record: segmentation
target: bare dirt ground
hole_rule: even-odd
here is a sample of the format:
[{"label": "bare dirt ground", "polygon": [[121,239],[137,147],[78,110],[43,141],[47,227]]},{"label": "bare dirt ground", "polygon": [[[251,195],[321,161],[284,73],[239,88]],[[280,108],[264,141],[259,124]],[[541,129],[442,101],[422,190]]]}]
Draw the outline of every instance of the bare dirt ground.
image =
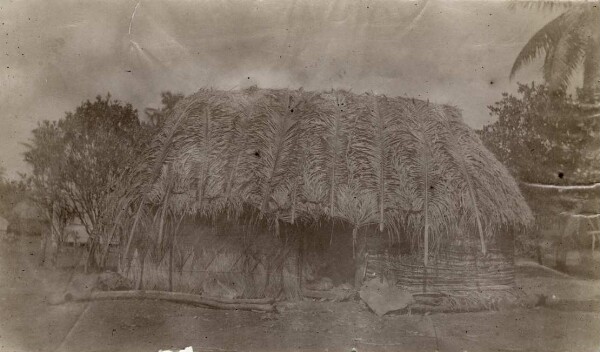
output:
[{"label": "bare dirt ground", "polygon": [[14,244],[0,243],[0,351],[157,351],[161,349],[193,347],[194,351],[348,351],[355,347],[357,351],[598,351],[600,347],[600,315],[597,303],[600,299],[599,281],[574,279],[525,263],[519,264],[518,285],[527,293],[557,297],[567,303],[560,306],[490,312],[451,314],[376,316],[357,301],[340,303],[306,301],[292,304],[280,304],[278,314],[213,310],[155,301],[109,301],[86,303],[71,303],[55,306],[48,304],[48,297],[68,281],[69,273],[53,271],[39,267],[36,262],[37,238],[25,238]]}]

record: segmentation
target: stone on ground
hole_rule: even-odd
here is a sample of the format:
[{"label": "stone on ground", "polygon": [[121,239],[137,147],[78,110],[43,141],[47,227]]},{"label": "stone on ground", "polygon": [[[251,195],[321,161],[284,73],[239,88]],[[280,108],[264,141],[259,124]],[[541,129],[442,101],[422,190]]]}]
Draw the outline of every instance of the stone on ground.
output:
[{"label": "stone on ground", "polygon": [[223,283],[219,280],[214,278],[211,278],[204,281],[202,287],[203,291],[203,295],[211,297],[217,297],[221,298],[234,299],[239,297],[242,294],[232,287],[234,285],[227,285]]},{"label": "stone on ground", "polygon": [[383,316],[387,313],[404,309],[415,302],[413,297],[409,292],[390,285],[386,280],[382,280],[378,278],[374,278],[364,283],[359,293],[362,300],[366,303],[369,308],[379,316]]},{"label": "stone on ground", "polygon": [[97,289],[103,291],[115,291],[130,290],[133,286],[131,280],[130,280],[115,272],[107,271],[100,274],[97,280]]},{"label": "stone on ground", "polygon": [[333,286],[333,282],[330,278],[326,277],[324,277],[319,279],[305,284],[304,287],[309,290],[320,291],[325,291],[333,289],[334,285]]}]

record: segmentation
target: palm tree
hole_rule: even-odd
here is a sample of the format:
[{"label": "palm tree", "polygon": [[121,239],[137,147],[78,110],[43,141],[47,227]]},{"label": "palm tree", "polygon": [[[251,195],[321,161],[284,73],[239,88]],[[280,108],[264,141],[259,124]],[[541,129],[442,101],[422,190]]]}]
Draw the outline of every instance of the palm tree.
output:
[{"label": "palm tree", "polygon": [[510,76],[511,80],[520,68],[545,53],[545,60],[543,66],[543,73],[544,79],[549,85],[551,89],[565,89],[576,69],[583,63],[584,76],[583,89],[592,92],[600,91],[600,26],[598,6],[596,2],[575,2],[537,1],[533,2],[517,3],[523,7],[532,7],[533,3],[537,8],[552,9],[558,6],[565,7],[566,11],[543,27],[531,38],[518,55],[511,70]]}]

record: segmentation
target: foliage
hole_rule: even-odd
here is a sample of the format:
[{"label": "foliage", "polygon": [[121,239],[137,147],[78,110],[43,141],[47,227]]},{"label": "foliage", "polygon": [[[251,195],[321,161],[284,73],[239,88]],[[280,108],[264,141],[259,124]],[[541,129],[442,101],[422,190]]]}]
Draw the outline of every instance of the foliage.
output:
[{"label": "foliage", "polygon": [[[547,85],[519,84],[518,97],[504,93],[502,100],[489,107],[491,116],[497,117],[497,121],[483,128],[479,133],[484,143],[508,168],[516,178],[525,183],[563,185],[592,184],[600,181],[600,173],[597,166],[600,162],[600,128],[597,117],[600,107],[581,103],[582,98],[587,92],[580,89],[576,97],[569,96],[562,91],[549,89]],[[599,192],[592,190],[573,190],[566,192],[528,187],[524,187],[523,193],[535,214],[536,226],[526,235],[516,236],[516,249],[522,254],[534,256],[541,261],[543,247],[556,246],[565,251],[571,245],[564,232],[564,224],[569,217],[565,215],[590,202],[597,204]],[[585,206],[581,213],[598,213],[594,206]]]},{"label": "foliage", "polygon": [[27,184],[22,180],[15,180],[5,179],[0,177],[0,215],[6,219],[11,223],[15,222],[17,219],[17,214],[15,214],[13,210],[15,206],[29,197],[29,189]]},{"label": "foliage", "polygon": [[43,121],[32,131],[33,137],[26,146],[25,161],[31,166],[33,171],[29,180],[31,184],[34,198],[45,210],[49,219],[54,218],[53,226],[60,226],[56,230],[59,234],[70,219],[77,217],[85,227],[92,240],[91,247],[97,245],[98,235],[103,233],[101,217],[106,216],[106,203],[113,192],[120,178],[152,135],[149,130],[152,127],[140,123],[136,110],[130,105],[112,99],[108,94],[105,98],[99,96],[93,101],[85,101],[72,112],[67,112],[64,118],[57,121]]},{"label": "foliage", "polygon": [[589,184],[600,180],[598,170],[600,142],[598,138],[600,134],[598,119],[593,117],[600,109],[579,104],[578,97],[567,96],[563,91],[551,91],[547,85],[532,85],[519,84],[518,97],[504,93],[502,99],[489,107],[491,116],[497,117],[497,121],[484,127],[480,134],[485,144],[511,171],[516,178],[524,182],[548,184]]},{"label": "foliage", "polygon": [[147,118],[151,124],[157,127],[162,126],[174,108],[178,101],[179,101],[185,97],[182,93],[173,93],[169,91],[161,92],[161,101],[162,105],[159,109],[153,108],[146,108],[144,112]]},{"label": "foliage", "polygon": [[37,128],[32,131],[33,137],[26,146],[25,160],[32,168],[32,173],[27,180],[28,183],[31,187],[31,195],[35,202],[43,209],[48,221],[51,222],[54,214],[59,219],[59,223],[65,225],[69,218],[73,217],[73,212],[67,205],[66,198],[61,195],[61,188],[63,184],[60,174],[62,167],[60,157],[63,152],[63,133],[57,121],[44,121],[39,123]]},{"label": "foliage", "polygon": [[[562,6],[566,11],[547,24],[534,35],[522,49],[515,60],[510,75],[512,79],[520,68],[543,54],[545,55],[543,70],[544,80],[548,83],[548,87],[553,90],[561,90],[565,89],[577,68],[583,63],[584,77],[583,87],[588,90],[593,90],[596,95],[600,92],[599,82],[600,78],[600,33],[599,8],[596,2],[563,2]],[[544,1],[538,1],[532,2],[527,1],[523,2],[517,2],[518,6],[524,7],[551,8],[557,7],[556,2]]]}]

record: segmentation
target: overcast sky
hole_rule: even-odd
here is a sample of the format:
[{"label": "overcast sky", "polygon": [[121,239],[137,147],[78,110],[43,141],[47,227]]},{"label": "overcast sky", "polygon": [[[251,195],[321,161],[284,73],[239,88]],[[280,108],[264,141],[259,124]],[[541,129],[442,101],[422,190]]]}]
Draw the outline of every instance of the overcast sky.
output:
[{"label": "overcast sky", "polygon": [[[22,160],[23,146],[38,121],[58,119],[83,101],[110,92],[115,99],[130,102],[141,111],[147,106],[158,106],[161,91],[168,90],[190,93],[204,87],[230,89],[250,86],[316,89],[346,88],[358,93],[365,91],[422,98],[439,103],[449,103],[462,109],[465,122],[476,129],[490,122],[487,106],[500,99],[503,91],[515,92],[516,82],[509,82],[508,75],[513,61],[520,49],[534,33],[559,13],[525,10],[513,11],[502,1],[461,1],[297,0],[233,1],[201,0],[129,1],[37,0],[19,1],[5,0],[0,2],[2,48],[0,74],[0,163],[12,177],[26,168]],[[521,71],[516,80],[523,82],[540,81],[540,61]]]}]

